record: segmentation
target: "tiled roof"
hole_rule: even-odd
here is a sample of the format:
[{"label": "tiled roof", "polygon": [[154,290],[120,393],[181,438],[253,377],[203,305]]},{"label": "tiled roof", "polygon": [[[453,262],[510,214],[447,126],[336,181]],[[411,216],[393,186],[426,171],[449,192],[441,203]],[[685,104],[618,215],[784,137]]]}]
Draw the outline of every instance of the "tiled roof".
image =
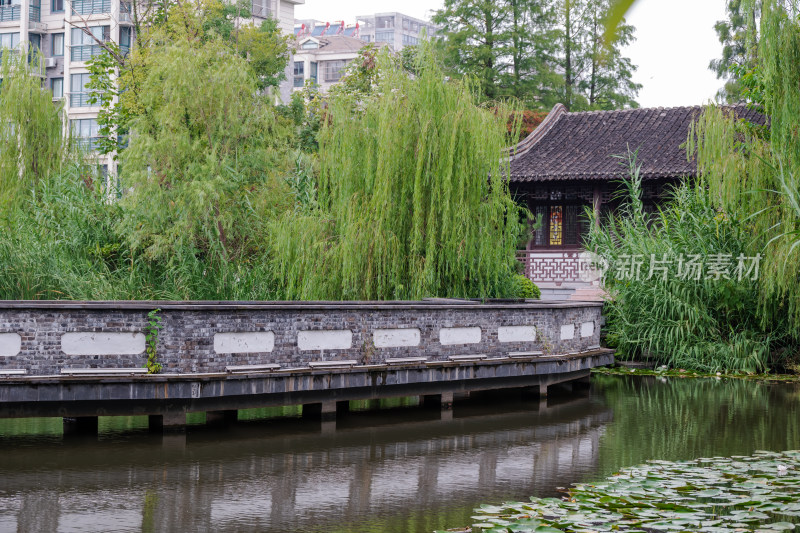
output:
[{"label": "tiled roof", "polygon": [[[641,176],[645,179],[692,176],[696,175],[696,163],[688,160],[683,145],[687,140],[690,124],[703,110],[703,106],[667,108],[653,108],[569,113],[563,105],[557,104],[545,120],[525,139],[517,145],[511,160],[511,182],[562,180],[600,180],[617,179],[626,172],[622,164],[628,162],[615,156],[627,154],[628,150],[638,151],[637,161],[641,166]],[[763,124],[764,116],[742,106],[730,106],[737,116]]]},{"label": "tiled roof", "polygon": [[[356,38],[344,35],[330,35],[321,37],[315,38],[319,43],[319,47],[310,49],[299,49],[296,53],[346,53],[353,52],[357,53],[363,48],[370,44]],[[298,45],[300,45],[308,39],[308,36],[304,36],[298,39]]]}]

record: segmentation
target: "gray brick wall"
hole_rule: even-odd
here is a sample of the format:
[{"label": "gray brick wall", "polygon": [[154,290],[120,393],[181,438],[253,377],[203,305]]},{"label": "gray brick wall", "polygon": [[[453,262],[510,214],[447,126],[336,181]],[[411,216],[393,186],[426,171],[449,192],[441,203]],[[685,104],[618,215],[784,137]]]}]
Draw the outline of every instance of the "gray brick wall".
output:
[{"label": "gray brick wall", "polygon": [[[30,375],[55,375],[65,368],[121,368],[142,367],[147,359],[144,353],[128,355],[67,355],[62,350],[62,334],[80,332],[111,333],[146,332],[148,311],[161,308],[162,325],[157,344],[158,358],[164,373],[191,373],[224,372],[226,366],[276,363],[286,368],[301,367],[312,361],[356,360],[361,364],[379,364],[388,358],[425,357],[430,360],[445,360],[452,355],[479,354],[495,357],[518,351],[541,351],[547,354],[560,354],[585,350],[599,344],[602,305],[593,303],[538,303],[488,304],[433,302],[376,303],[372,302],[316,303],[255,303],[101,302],[92,303],[60,302],[0,302],[0,334],[19,334],[21,341],[20,353],[0,357],[0,369],[26,369]],[[274,348],[271,352],[223,354],[214,351],[214,334],[241,332],[274,332]],[[297,346],[298,332],[305,330],[348,330],[352,332],[352,343],[349,349],[302,351]],[[373,343],[374,330],[396,328],[419,328],[420,344],[412,347],[376,348]],[[480,327],[480,343],[445,345],[439,342],[440,329],[453,327]],[[536,341],[500,343],[497,329],[504,326],[536,326]],[[574,338],[561,340],[563,325],[574,326]],[[582,325],[587,334],[591,322],[591,335],[581,336]]]}]

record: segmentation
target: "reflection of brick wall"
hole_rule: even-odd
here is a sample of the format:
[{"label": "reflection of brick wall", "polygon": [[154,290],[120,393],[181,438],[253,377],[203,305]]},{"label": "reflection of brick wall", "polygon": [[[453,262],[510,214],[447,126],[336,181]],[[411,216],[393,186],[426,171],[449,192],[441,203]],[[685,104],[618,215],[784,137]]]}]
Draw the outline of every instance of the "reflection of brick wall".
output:
[{"label": "reflection of brick wall", "polygon": [[525,275],[535,283],[568,283],[581,282],[578,257],[582,251],[529,252],[521,251],[519,258],[525,265]]}]

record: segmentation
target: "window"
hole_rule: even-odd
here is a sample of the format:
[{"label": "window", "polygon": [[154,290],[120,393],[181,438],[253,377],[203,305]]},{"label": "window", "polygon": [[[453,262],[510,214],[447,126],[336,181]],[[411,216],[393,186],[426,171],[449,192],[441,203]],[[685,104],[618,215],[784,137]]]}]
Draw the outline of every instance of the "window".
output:
[{"label": "window", "polygon": [[252,0],[252,16],[260,18],[267,18],[271,16],[270,10],[268,6],[270,0]]},{"label": "window", "polygon": [[41,22],[41,7],[40,0],[30,0],[29,9],[29,22]]},{"label": "window", "polygon": [[19,21],[21,18],[21,6],[19,0],[0,0],[0,22],[15,21]]},{"label": "window", "polygon": [[0,33],[0,49],[15,49],[19,46],[20,42],[20,32],[14,33]]},{"label": "window", "polygon": [[588,229],[588,222],[584,216],[584,204],[577,203],[559,202],[555,201],[547,205],[536,205],[532,210],[537,219],[541,216],[542,224],[540,229],[534,232],[532,244],[536,247],[581,247],[584,234]]},{"label": "window", "polygon": [[336,60],[332,61],[327,61],[323,63],[324,79],[325,82],[338,82],[344,73],[345,68],[348,62],[344,60]]},{"label": "window", "polygon": [[41,50],[41,37],[39,34],[35,34],[31,33],[29,36],[30,48],[29,52],[33,52],[33,50]]},{"label": "window", "polygon": [[71,123],[71,131],[73,136],[80,146],[88,150],[94,150],[96,147],[96,141],[99,137],[99,128],[96,119],[74,119],[70,121]]},{"label": "window", "polygon": [[79,74],[72,74],[70,81],[70,107],[86,107],[91,106],[90,99],[91,91],[85,87],[90,81],[90,73],[81,73]]},{"label": "window", "polygon": [[52,35],[52,57],[60,57],[64,55],[64,33],[57,33]]},{"label": "window", "polygon": [[123,55],[127,55],[130,50],[132,42],[132,27],[120,27],[120,35],[119,44],[120,50]]},{"label": "window", "polygon": [[316,62],[311,62],[310,65],[311,68],[310,79],[312,79],[314,84],[318,84],[318,63]]},{"label": "window", "polygon": [[376,32],[375,39],[376,42],[381,42],[394,43],[394,31],[385,32],[387,31],[380,31]]},{"label": "window", "polygon": [[74,14],[83,15],[109,13],[111,10],[111,0],[71,0],[71,9]]},{"label": "window", "polygon": [[411,46],[418,45],[420,40],[416,37],[414,37],[409,35],[403,34],[402,39],[403,37],[403,45],[406,46]]},{"label": "window", "polygon": [[395,24],[395,19],[391,16],[387,17],[377,17],[375,24],[377,28],[394,28]]},{"label": "window", "polygon": [[304,77],[304,62],[300,61],[295,61],[293,70],[294,80],[293,87],[303,87],[305,82]]},{"label": "window", "polygon": [[63,98],[63,78],[52,78],[50,83],[53,96],[54,99],[59,99]]},{"label": "window", "polygon": [[318,49],[319,47],[319,43],[313,40],[309,40],[305,42],[304,42],[301,47],[303,49]]},{"label": "window", "polygon": [[96,43],[95,38],[102,41],[110,41],[110,30],[109,26],[97,26],[88,28],[92,35],[88,35],[80,28],[71,28],[71,61],[86,61],[100,53],[100,46]]},{"label": "window", "polygon": [[54,13],[63,12],[64,10],[64,0],[52,0],[51,7],[51,12]]},{"label": "window", "polygon": [[368,43],[371,41],[371,35],[367,34],[361,37],[361,40]]}]

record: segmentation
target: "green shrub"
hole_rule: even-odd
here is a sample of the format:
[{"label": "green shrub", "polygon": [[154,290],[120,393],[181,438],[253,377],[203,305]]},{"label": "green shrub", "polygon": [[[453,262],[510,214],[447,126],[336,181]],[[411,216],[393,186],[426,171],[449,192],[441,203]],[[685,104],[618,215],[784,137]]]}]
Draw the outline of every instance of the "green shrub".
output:
[{"label": "green shrub", "polygon": [[[791,330],[786,313],[767,317],[759,304],[763,281],[750,275],[737,275],[738,259],[750,256],[748,241],[752,238],[746,221],[731,218],[716,207],[709,190],[701,186],[684,185],[674,191],[672,199],[655,214],[649,215],[642,209],[640,171],[633,156],[627,197],[623,199],[617,216],[596,229],[594,223],[586,247],[608,261],[609,267],[604,276],[604,286],[611,298],[605,306],[607,342],[617,348],[619,358],[647,358],[674,368],[688,368],[705,371],[736,370],[760,373],[783,363],[782,359],[797,343],[796,333]],[[705,267],[724,260],[730,268],[718,276]],[[687,265],[691,258],[699,259],[701,269],[699,275],[688,275]]]},{"label": "green shrub", "polygon": [[517,274],[512,278],[513,290],[513,295],[515,298],[528,299],[541,299],[541,292],[537,285],[534,284],[531,280],[524,276]]}]

